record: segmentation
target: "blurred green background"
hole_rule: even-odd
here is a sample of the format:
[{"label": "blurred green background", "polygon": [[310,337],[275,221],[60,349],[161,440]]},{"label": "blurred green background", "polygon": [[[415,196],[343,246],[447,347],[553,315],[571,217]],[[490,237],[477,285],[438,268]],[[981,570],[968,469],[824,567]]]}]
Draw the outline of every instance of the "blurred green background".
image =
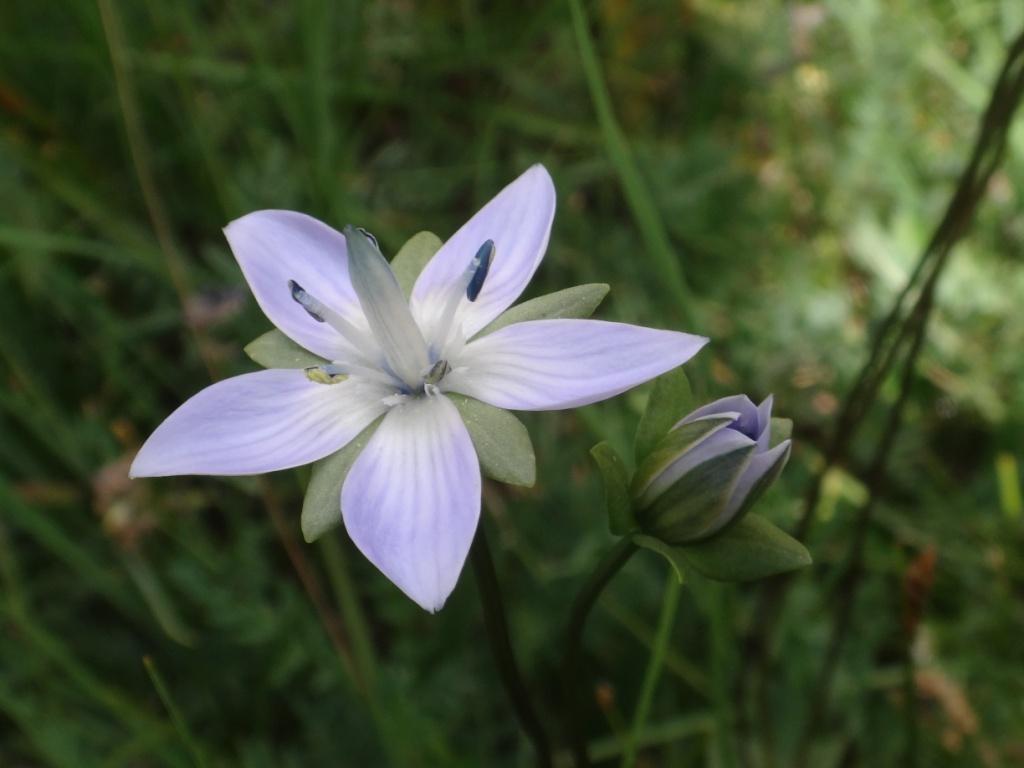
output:
[{"label": "blurred green background", "polygon": [[[290,208],[372,230],[390,254],[419,229],[449,236],[477,207],[534,161],[546,164],[556,181],[559,206],[550,248],[528,296],[581,282],[610,282],[614,290],[598,316],[707,334],[714,342],[688,369],[700,396],[775,393],[776,411],[797,421],[794,460],[759,510],[790,530],[838,407],[866,353],[871,331],[905,280],[947,203],[1009,42],[1024,26],[1020,0],[836,0],[821,3],[595,0],[585,12],[621,137],[598,119],[567,2],[164,2],[7,0],[0,10],[0,766],[519,766],[533,763],[489,659],[469,570],[440,615],[422,613],[358,554],[341,532],[311,547],[300,542],[301,470],[255,479],[182,478],[129,482],[125,470],[140,442],[179,403],[214,379],[256,369],[241,347],[270,326],[248,293],[220,230],[230,220],[256,208]],[[1024,126],[1017,125],[973,225],[947,270],[866,549],[865,575],[829,704],[813,736],[811,765],[1007,766],[1024,764],[1024,574],[1020,462],[1024,461],[1024,268]],[[828,474],[809,546],[817,562],[795,582],[773,638],[767,702],[736,747],[743,633],[756,632],[753,585],[687,584],[638,764],[653,766],[791,765],[806,723],[855,513],[865,495],[854,457]],[[595,559],[611,545],[588,447],[605,438],[627,453],[646,389],[582,411],[524,416],[537,448],[539,481],[532,491],[488,487],[485,519],[506,593],[515,642],[534,697],[554,727],[555,671],[569,601]],[[665,563],[646,552],[630,563],[596,608],[584,645],[596,689],[587,723],[595,757],[615,765],[645,667],[664,583]],[[908,690],[899,642],[907,573],[920,575],[923,610],[911,653],[917,674]],[[349,635],[372,694],[361,693],[330,639]],[[160,670],[170,713],[142,661]],[[882,411],[896,396],[895,380],[881,389]]]}]

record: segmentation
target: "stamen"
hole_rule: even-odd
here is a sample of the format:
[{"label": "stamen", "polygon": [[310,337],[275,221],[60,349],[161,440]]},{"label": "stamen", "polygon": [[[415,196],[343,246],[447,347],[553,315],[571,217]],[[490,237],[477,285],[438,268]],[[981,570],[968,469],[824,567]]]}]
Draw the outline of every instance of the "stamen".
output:
[{"label": "stamen", "polygon": [[289,280],[288,285],[293,299],[317,322],[326,322],[340,334],[360,353],[370,362],[378,360],[380,355],[368,342],[366,334],[357,328],[340,314],[309,293],[299,284],[294,280]]},{"label": "stamen", "polygon": [[470,266],[473,272],[466,290],[466,295],[469,301],[475,302],[481,291],[495,252],[495,246],[492,240],[488,239],[479,248]]},{"label": "stamen", "polygon": [[463,297],[473,302],[478,298],[495,254],[495,246],[492,240],[488,239],[480,246],[464,272],[447,291],[441,315],[433,338],[436,339],[437,349],[443,349],[447,342],[451,332],[454,319]]},{"label": "stamen", "polygon": [[315,320],[322,323],[325,322],[324,316],[316,310],[325,306],[306,292],[295,280],[289,280],[288,283],[292,298]]},{"label": "stamen", "polygon": [[380,251],[379,243],[377,239],[374,235],[364,228],[357,226],[356,230],[360,232],[368,238],[372,243],[375,248]]},{"label": "stamen", "polygon": [[434,363],[429,370],[424,376],[424,385],[435,385],[439,383],[451,369],[447,360],[441,359]]},{"label": "stamen", "polygon": [[364,380],[382,384],[390,388],[401,386],[401,382],[391,375],[379,369],[348,362],[343,363],[332,363],[304,368],[305,375],[312,381],[323,384],[335,384],[343,382],[352,376],[357,376]]},{"label": "stamen", "polygon": [[341,371],[339,366],[335,365],[319,365],[305,368],[304,371],[306,376],[310,381],[321,384],[331,385],[340,383],[348,379],[348,375]]}]

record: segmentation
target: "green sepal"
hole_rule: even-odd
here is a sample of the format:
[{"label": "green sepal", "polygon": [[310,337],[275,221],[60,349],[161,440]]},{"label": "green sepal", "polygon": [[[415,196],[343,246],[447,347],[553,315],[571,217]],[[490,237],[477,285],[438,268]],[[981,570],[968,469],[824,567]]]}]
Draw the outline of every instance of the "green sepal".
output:
[{"label": "green sepal", "polygon": [[683,425],[663,436],[653,449],[648,452],[639,464],[632,482],[631,490],[634,497],[640,498],[654,479],[672,464],[679,457],[734,421],[733,416],[706,417]]},{"label": "green sepal", "polygon": [[244,347],[244,351],[252,360],[265,368],[305,368],[324,364],[329,362],[313,354],[293,341],[278,329],[273,329],[258,337]]},{"label": "green sepal", "polygon": [[638,465],[653,451],[658,444],[668,433],[670,428],[693,410],[693,394],[687,377],[681,366],[660,376],[655,381],[644,412],[638,425],[635,440],[635,458]]},{"label": "green sepal", "polygon": [[685,575],[686,562],[678,548],[669,545],[657,538],[643,534],[633,534],[632,540],[636,545],[654,552],[660,555],[670,564],[680,584],[684,584],[686,580]]},{"label": "green sepal", "polygon": [[623,461],[609,443],[601,442],[593,447],[590,452],[601,472],[604,483],[605,499],[610,531],[616,535],[624,535],[637,527],[632,508],[632,503],[629,491],[629,475]]},{"label": "green sepal", "polygon": [[428,231],[422,231],[412,236],[399,250],[390,263],[391,268],[405,296],[410,297],[417,278],[431,258],[433,257],[443,244],[438,236]]},{"label": "green sepal", "polygon": [[653,500],[639,515],[641,526],[645,531],[673,544],[691,541],[713,530],[724,514],[736,482],[749,463],[756,446],[752,444],[741,446],[706,461],[690,469]]},{"label": "green sepal", "polygon": [[770,421],[770,432],[769,449],[775,447],[785,440],[791,439],[793,427],[793,420],[786,418],[772,417]]},{"label": "green sepal", "polygon": [[519,419],[512,413],[463,395],[448,393],[449,397],[458,410],[468,430],[484,474],[497,481],[513,485],[530,487],[534,485],[536,477],[536,466],[534,450],[528,431]]},{"label": "green sepal", "polygon": [[590,317],[606,296],[610,289],[609,285],[600,283],[575,286],[528,300],[509,309],[500,315],[476,335],[483,336],[515,323],[534,320]]},{"label": "green sepal", "polygon": [[301,514],[301,529],[306,542],[311,543],[341,523],[342,519],[341,506],[341,489],[351,467],[381,422],[382,416],[366,428],[355,438],[339,451],[314,463],[304,499]]},{"label": "green sepal", "polygon": [[811,555],[801,543],[761,516],[749,513],[741,520],[727,527],[723,532],[704,541],[675,547],[687,564],[707,577],[721,581],[750,581],[806,567],[812,563]]}]

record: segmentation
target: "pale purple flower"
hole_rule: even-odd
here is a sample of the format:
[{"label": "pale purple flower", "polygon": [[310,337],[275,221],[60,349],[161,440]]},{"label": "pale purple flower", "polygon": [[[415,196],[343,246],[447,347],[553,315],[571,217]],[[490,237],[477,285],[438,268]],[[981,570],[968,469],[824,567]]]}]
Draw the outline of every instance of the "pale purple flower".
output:
[{"label": "pale purple flower", "polygon": [[343,521],[356,547],[407,595],[428,611],[438,611],[454,588],[476,530],[481,508],[481,471],[467,428],[446,393],[461,393],[503,409],[556,411],[607,399],[688,361],[708,340],[688,334],[596,320],[555,319],[518,322],[482,336],[476,335],[520,296],[545,254],[555,208],[555,190],[546,169],[536,164],[498,194],[446,242],[421,271],[408,302],[373,238],[349,226],[343,234],[308,216],[290,211],[258,211],[232,222],[224,231],[253,293],[268,318],[292,340],[331,363],[313,370],[272,369],[223,380],[197,393],[163,422],[144,444],[130,469],[133,477],[191,474],[250,475],[308,464],[336,452],[383,414],[383,419],[349,471],[340,496]]},{"label": "pale purple flower", "polygon": [[[635,493],[642,522],[647,529],[668,543],[679,544],[710,537],[741,517],[781,473],[791,453],[791,439],[773,434],[772,413],[773,397],[769,396],[757,406],[745,395],[734,395],[720,399],[696,409],[675,424],[661,444],[641,467]],[[789,420],[776,420],[778,426]]]}]

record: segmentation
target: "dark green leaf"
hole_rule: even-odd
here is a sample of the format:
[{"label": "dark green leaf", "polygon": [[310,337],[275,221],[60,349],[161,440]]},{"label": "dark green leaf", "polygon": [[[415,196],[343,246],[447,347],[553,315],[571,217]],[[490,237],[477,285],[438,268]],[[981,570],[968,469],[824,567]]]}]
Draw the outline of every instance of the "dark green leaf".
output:
[{"label": "dark green leaf", "polygon": [[572,287],[526,301],[509,309],[493,321],[478,334],[478,336],[489,334],[511,324],[531,320],[590,317],[610,290],[608,284],[585,284]]},{"label": "dark green leaf", "polygon": [[443,243],[437,235],[427,231],[416,233],[399,250],[391,262],[391,268],[406,297],[410,296],[414,285],[417,278],[427,263],[440,248]]},{"label": "dark green leaf", "polygon": [[379,419],[364,430],[346,446],[339,451],[314,463],[304,500],[301,515],[301,527],[304,539],[311,543],[342,522],[340,499],[342,486],[352,465],[380,423]]},{"label": "dark green leaf", "polygon": [[518,418],[510,412],[462,395],[448,394],[458,410],[469,432],[484,474],[497,481],[514,485],[531,487],[535,482],[536,471],[534,450],[527,430]]},{"label": "dark green leaf", "polygon": [[304,368],[312,366],[325,364],[327,361],[315,355],[294,342],[278,329],[273,329],[260,336],[248,344],[244,349],[245,353],[258,364],[266,368]]},{"label": "dark green leaf", "polygon": [[644,412],[637,429],[635,441],[635,457],[638,466],[666,435],[671,427],[687,415],[693,408],[693,400],[691,388],[685,372],[680,367],[658,377],[655,381]]},{"label": "dark green leaf", "polygon": [[677,547],[686,563],[708,577],[723,581],[748,581],[762,578],[808,566],[812,561],[810,554],[802,544],[762,517],[752,514],[748,515],[709,540]]},{"label": "dark green leaf", "polygon": [[626,467],[617,453],[606,441],[594,446],[590,451],[601,471],[604,482],[605,497],[610,529],[613,534],[623,535],[636,528],[636,522],[633,515],[631,498],[629,492],[629,477]]}]

